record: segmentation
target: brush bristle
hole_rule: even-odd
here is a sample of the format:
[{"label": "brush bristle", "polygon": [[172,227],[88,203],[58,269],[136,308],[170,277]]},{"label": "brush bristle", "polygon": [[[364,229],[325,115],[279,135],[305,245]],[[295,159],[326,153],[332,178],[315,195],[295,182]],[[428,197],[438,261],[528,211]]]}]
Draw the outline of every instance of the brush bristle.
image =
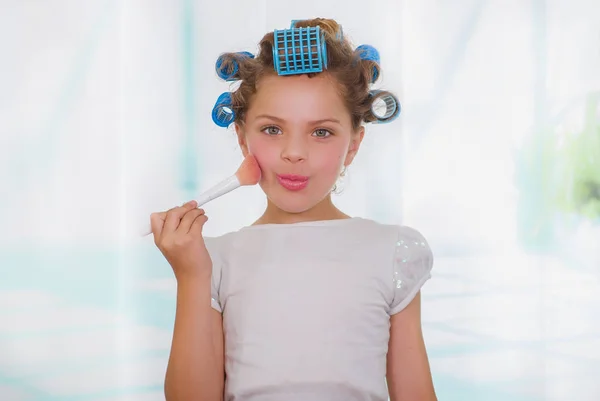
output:
[{"label": "brush bristle", "polygon": [[242,163],[236,172],[236,176],[242,186],[255,185],[258,183],[261,177],[261,171],[257,161],[253,155],[249,154]]}]

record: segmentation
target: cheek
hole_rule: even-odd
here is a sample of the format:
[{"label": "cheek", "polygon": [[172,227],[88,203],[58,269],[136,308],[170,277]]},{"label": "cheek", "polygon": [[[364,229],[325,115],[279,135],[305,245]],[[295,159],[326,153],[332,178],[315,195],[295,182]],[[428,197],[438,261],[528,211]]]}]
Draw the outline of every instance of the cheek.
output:
[{"label": "cheek", "polygon": [[261,141],[261,139],[254,136],[250,136],[252,137],[247,138],[247,144],[248,150],[256,159],[261,169],[266,170],[272,169],[275,164],[279,158],[277,153],[274,148],[264,141]]},{"label": "cheek", "polygon": [[319,152],[317,157],[312,156],[312,166],[317,169],[324,175],[332,177],[337,177],[343,165],[345,159],[346,153],[346,148],[341,148],[332,149],[331,147]]}]

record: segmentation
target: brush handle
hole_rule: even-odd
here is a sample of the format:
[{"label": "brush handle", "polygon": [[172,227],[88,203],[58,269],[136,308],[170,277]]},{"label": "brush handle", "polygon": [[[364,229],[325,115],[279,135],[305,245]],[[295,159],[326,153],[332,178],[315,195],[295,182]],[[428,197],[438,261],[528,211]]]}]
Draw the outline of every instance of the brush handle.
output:
[{"label": "brush handle", "polygon": [[[232,175],[232,176],[222,181],[199,195],[197,202],[199,207],[207,203],[236,189],[241,186],[241,185],[236,175]],[[150,226],[149,222],[144,231],[142,231],[141,236],[146,236],[152,234],[151,224]]]},{"label": "brush handle", "polygon": [[232,175],[232,176],[222,181],[211,188],[204,192],[199,196],[197,200],[198,206],[205,204],[212,200],[224,195],[236,189],[241,185],[236,175]]}]

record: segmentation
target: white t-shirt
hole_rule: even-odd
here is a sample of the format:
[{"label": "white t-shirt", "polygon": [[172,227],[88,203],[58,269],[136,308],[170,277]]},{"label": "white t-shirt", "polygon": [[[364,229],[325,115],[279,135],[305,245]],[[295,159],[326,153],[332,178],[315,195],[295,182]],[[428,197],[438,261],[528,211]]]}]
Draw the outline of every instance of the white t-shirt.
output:
[{"label": "white t-shirt", "polygon": [[406,307],[430,277],[433,261],[432,252],[424,237],[414,229],[403,226],[386,225],[362,218],[250,226],[219,237],[207,237],[205,241],[213,262],[212,307],[222,313],[225,338],[225,401],[380,401],[389,400],[385,379],[390,316]]}]

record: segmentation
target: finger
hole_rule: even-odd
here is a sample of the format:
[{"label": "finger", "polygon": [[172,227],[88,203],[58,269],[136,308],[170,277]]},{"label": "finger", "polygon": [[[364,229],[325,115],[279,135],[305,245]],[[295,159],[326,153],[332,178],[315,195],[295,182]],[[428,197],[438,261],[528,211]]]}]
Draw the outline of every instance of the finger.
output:
[{"label": "finger", "polygon": [[196,217],[190,228],[190,234],[201,236],[202,234],[203,227],[206,222],[209,218],[204,213]]},{"label": "finger", "polygon": [[199,215],[204,214],[204,209],[192,209],[185,214],[182,219],[177,229],[177,232],[181,232],[183,234],[187,234],[190,230],[191,226],[194,221]]},{"label": "finger", "polygon": [[150,215],[151,227],[153,235],[154,235],[155,241],[159,238],[162,232],[164,223],[166,218],[166,212],[162,212],[158,213],[153,213]]},{"label": "finger", "polygon": [[190,201],[179,207],[174,207],[168,211],[163,229],[166,233],[170,233],[175,231],[179,225],[182,217],[188,211],[193,209],[197,205],[195,201]]}]

